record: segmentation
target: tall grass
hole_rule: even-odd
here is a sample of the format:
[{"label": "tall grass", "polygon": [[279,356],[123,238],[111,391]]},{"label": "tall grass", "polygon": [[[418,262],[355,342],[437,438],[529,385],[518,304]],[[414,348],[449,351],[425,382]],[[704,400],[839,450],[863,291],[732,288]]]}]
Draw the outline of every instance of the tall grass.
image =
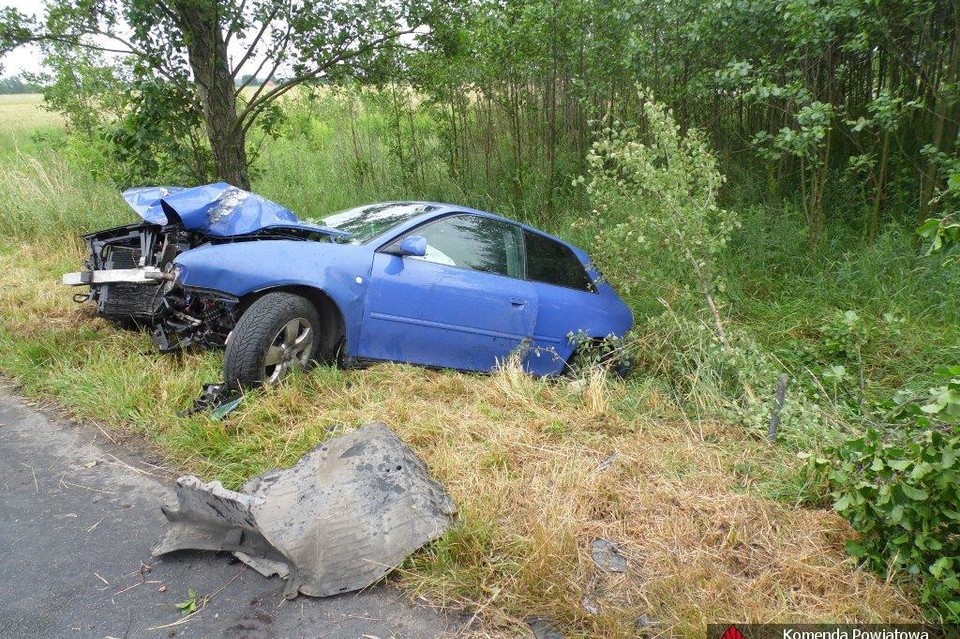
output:
[{"label": "tall grass", "polygon": [[116,188],[73,166],[55,151],[47,149],[34,156],[20,154],[0,165],[0,233],[9,238],[59,249],[78,246],[78,235],[135,220],[135,216],[125,204]]},{"label": "tall grass", "polygon": [[[872,327],[862,355],[868,370],[868,388],[873,400],[889,400],[901,386],[929,384],[936,368],[960,361],[960,289],[957,268],[941,268],[938,261],[924,256],[917,245],[914,230],[895,225],[886,227],[872,246],[858,238],[855,231],[839,223],[826,229],[824,245],[814,255],[802,250],[806,238],[798,214],[787,206],[778,211],[759,207],[744,207],[744,225],[731,249],[723,255],[722,267],[728,273],[729,293],[738,322],[748,326],[761,342],[785,361],[799,367],[814,367],[824,359],[820,329],[837,311],[855,310]],[[888,314],[897,319],[897,331],[885,330],[883,318]]]}]

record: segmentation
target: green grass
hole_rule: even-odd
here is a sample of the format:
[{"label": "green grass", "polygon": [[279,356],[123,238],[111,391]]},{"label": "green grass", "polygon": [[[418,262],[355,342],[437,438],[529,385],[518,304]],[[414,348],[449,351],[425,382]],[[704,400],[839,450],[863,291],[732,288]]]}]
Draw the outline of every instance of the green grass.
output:
[{"label": "green grass", "polygon": [[59,115],[46,110],[43,105],[42,96],[38,94],[23,94],[21,95],[0,95],[0,159],[6,159],[20,155],[31,155],[41,148],[51,139],[63,139],[63,119]]},{"label": "green grass", "polygon": [[[825,352],[821,327],[839,312],[853,310],[863,319],[868,334],[862,351],[869,400],[889,400],[900,387],[932,385],[933,373],[941,366],[960,362],[960,291],[957,269],[940,269],[938,261],[921,255],[913,230],[895,226],[887,227],[871,247],[857,240],[837,240],[812,256],[797,250],[802,244],[802,224],[784,213],[773,222],[768,211],[746,208],[744,230],[724,259],[736,322],[748,327],[767,348],[796,369],[808,369],[817,374],[829,363],[846,363]],[[835,238],[850,238],[852,230],[836,224],[827,234]],[[883,317],[888,313],[898,320],[892,327]]]},{"label": "green grass", "polygon": [[[94,177],[58,152],[56,123],[48,119],[35,126],[55,128],[27,152],[20,145],[34,139],[28,126],[0,140],[0,367],[26,395],[57,401],[79,419],[147,439],[172,467],[237,486],[267,468],[290,465],[327,436],[372,420],[386,420],[423,458],[460,504],[460,526],[402,567],[401,583],[437,604],[479,612],[485,631],[517,630],[526,616],[545,615],[559,619],[568,636],[633,637],[633,620],[643,613],[664,621],[666,634],[702,637],[707,621],[886,621],[919,619],[911,593],[857,568],[843,551],[850,527],[833,512],[796,508],[792,501],[770,499],[771,491],[795,496],[799,465],[793,455],[733,426],[708,418],[696,419],[660,379],[642,373],[625,383],[589,377],[580,391],[564,383],[531,379],[513,369],[488,377],[389,364],[356,371],[322,367],[294,378],[272,392],[249,394],[239,410],[220,423],[205,415],[180,417],[204,384],[220,378],[221,354],[208,351],[161,357],[147,335],[120,330],[73,301],[58,276],[78,267],[83,257],[79,234],[135,219],[112,185]],[[907,319],[901,337],[880,336],[868,349],[880,395],[909,380],[921,381],[935,359],[952,356],[934,337],[956,337],[956,315],[938,323],[937,304],[952,305],[948,282],[921,289],[916,259],[892,240],[873,249],[837,252],[820,264],[797,258],[779,273],[775,265],[795,252],[788,245],[728,256],[737,318],[772,347],[783,346],[782,334],[818,349],[818,327],[835,307],[877,315],[892,301]],[[334,109],[299,121],[299,135],[264,142],[254,188],[309,217],[369,201],[399,198],[459,199],[456,189],[438,175],[413,192],[398,175],[374,118],[363,126],[363,175],[357,169],[354,138]],[[596,572],[585,548],[598,535],[617,540],[633,560],[629,577],[614,577]],[[600,615],[588,615],[581,604],[586,593],[601,603]],[[0,118],[14,118],[23,104],[0,105]],[[614,450],[620,456],[609,472],[596,469]],[[764,246],[776,245],[777,233],[765,230]],[[478,204],[489,196],[476,192],[463,198]],[[762,233],[755,224],[744,233]]]}]

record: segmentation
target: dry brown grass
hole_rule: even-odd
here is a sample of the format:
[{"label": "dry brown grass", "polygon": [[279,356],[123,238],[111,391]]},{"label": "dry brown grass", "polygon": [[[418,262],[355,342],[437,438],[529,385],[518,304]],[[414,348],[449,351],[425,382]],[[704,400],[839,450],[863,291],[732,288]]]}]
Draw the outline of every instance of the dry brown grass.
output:
[{"label": "dry brown grass", "polygon": [[[533,380],[511,366],[492,376],[468,375],[387,364],[356,372],[322,368],[292,380],[273,392],[252,396],[225,422],[175,416],[204,378],[216,370],[216,355],[193,355],[180,359],[129,352],[147,345],[147,339],[115,330],[69,303],[70,292],[55,283],[54,274],[73,256],[7,246],[0,254],[1,368],[26,380],[29,393],[55,395],[78,415],[151,437],[176,467],[236,485],[255,472],[293,462],[329,434],[383,419],[413,447],[450,491],[460,507],[460,526],[403,566],[400,579],[414,594],[442,606],[461,607],[477,615],[474,627],[492,635],[502,629],[516,635],[516,624],[531,616],[553,617],[571,637],[636,637],[635,619],[643,614],[662,622],[652,633],[673,636],[703,636],[706,622],[890,621],[920,618],[920,613],[897,588],[856,567],[843,550],[851,528],[833,512],[799,509],[766,498],[752,481],[745,481],[735,469],[748,464],[769,478],[789,454],[721,423],[688,423],[667,398],[652,387],[589,375],[581,382]],[[616,541],[631,561],[626,575],[602,573],[593,565],[588,546],[597,536]],[[587,596],[600,607],[599,614],[589,614],[582,603]],[[79,379],[93,390],[85,395],[74,390]],[[129,400],[134,380],[143,394]]]}]

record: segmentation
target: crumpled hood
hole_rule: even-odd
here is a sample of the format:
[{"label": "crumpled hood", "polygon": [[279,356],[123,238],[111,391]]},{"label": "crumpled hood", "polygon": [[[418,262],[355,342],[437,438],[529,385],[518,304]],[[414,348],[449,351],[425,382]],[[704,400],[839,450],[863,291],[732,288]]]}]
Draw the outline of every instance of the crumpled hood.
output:
[{"label": "crumpled hood", "polygon": [[226,237],[247,235],[271,228],[280,229],[297,229],[337,236],[350,236],[346,232],[302,221],[292,211],[259,195],[220,182],[192,188],[168,186],[138,187],[124,191],[123,196],[130,206],[146,221],[157,225],[180,224],[187,230],[201,232],[212,237]]}]

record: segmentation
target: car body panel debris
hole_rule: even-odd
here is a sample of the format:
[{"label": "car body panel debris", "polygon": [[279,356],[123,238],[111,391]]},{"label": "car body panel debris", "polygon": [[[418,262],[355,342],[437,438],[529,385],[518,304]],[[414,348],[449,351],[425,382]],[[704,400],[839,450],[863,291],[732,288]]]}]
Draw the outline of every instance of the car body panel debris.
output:
[{"label": "car body panel debris", "polygon": [[557,624],[555,620],[544,617],[540,617],[526,621],[535,639],[564,639],[564,635],[559,632],[555,627]]},{"label": "car body panel debris", "polygon": [[628,566],[627,560],[623,555],[619,547],[615,543],[603,538],[597,538],[592,541],[590,545],[590,550],[592,558],[596,565],[603,570],[609,572],[623,573],[627,572]]},{"label": "car body panel debris", "polygon": [[377,581],[416,550],[443,535],[452,523],[457,507],[442,485],[431,477],[424,463],[384,423],[371,423],[341,437],[330,439],[311,451],[292,468],[270,471],[249,481],[241,493],[226,489],[218,482],[204,483],[195,477],[182,477],[177,484],[178,509],[163,509],[171,525],[153,552],[157,555],[184,549],[227,550],[265,575],[278,574],[289,579],[284,594],[291,599],[299,593],[321,597],[359,590]]},{"label": "car body panel debris", "polygon": [[223,183],[190,188],[146,187],[125,191],[124,196],[143,221],[84,236],[89,250],[84,271],[64,275],[64,284],[90,287],[90,294],[75,297],[95,303],[99,314],[119,323],[149,328],[162,352],[194,346],[226,347],[225,381],[232,390],[274,383],[288,370],[314,361],[341,362],[395,361],[472,371],[490,371],[516,353],[529,373],[544,375],[564,373],[577,346],[624,336],[633,324],[632,312],[581,249],[519,222],[459,205],[428,202],[392,202],[367,205],[325,216],[316,223],[302,219],[280,204]]}]

